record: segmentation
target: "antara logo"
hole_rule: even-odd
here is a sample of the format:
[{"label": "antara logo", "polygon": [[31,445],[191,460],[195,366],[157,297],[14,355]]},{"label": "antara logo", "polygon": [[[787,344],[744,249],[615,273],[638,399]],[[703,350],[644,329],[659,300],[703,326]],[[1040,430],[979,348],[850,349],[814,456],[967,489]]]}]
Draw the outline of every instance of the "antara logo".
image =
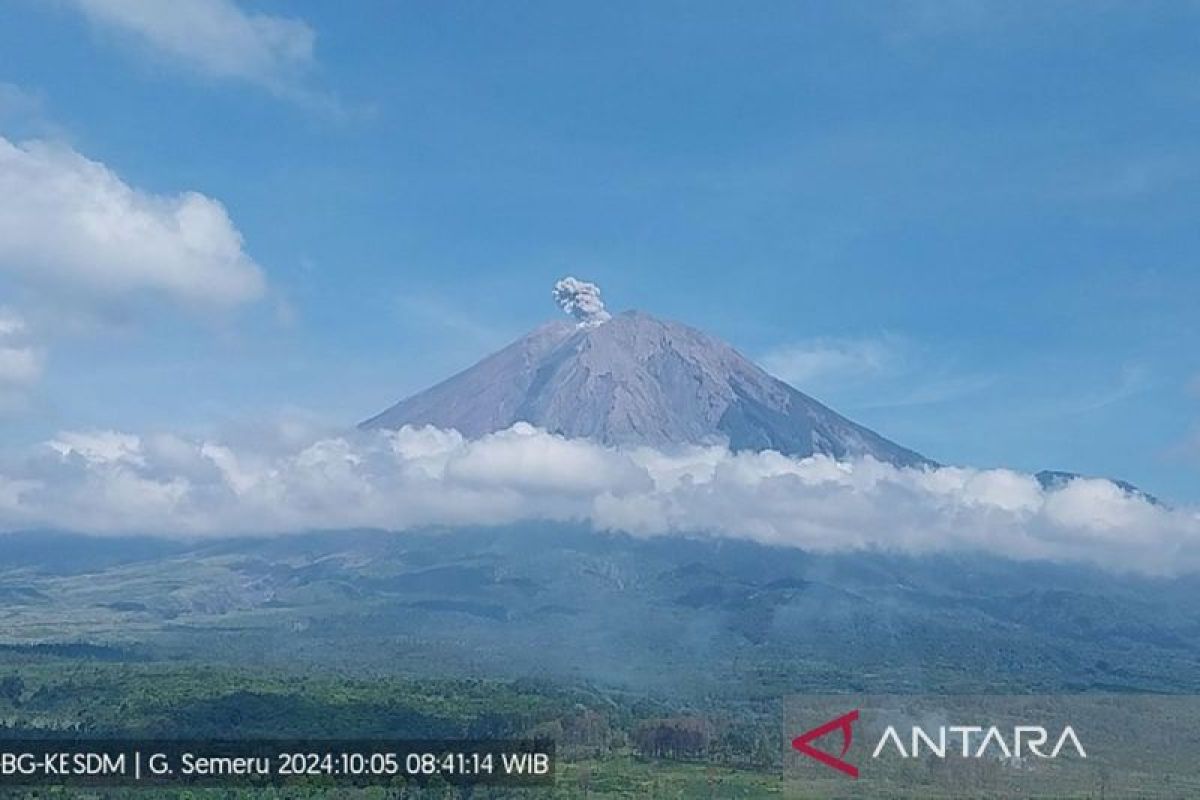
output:
[{"label": "antara logo", "polygon": [[[793,739],[792,747],[807,756],[814,759],[855,779],[859,778],[859,770],[855,765],[843,760],[853,742],[853,724],[859,719],[860,711],[856,709],[848,713],[810,730]],[[836,757],[812,746],[812,742],[823,737],[832,732],[840,729],[842,733],[842,745],[840,757]]]},{"label": "antara logo", "polygon": [[1049,733],[1045,727],[1038,725],[1020,725],[1013,727],[1008,737],[996,726],[989,727],[962,725],[938,727],[936,737],[921,727],[913,726],[911,730],[910,747],[907,751],[895,726],[888,726],[872,754],[872,758],[878,758],[890,744],[901,758],[920,758],[923,748],[937,758],[946,758],[949,742],[957,745],[951,752],[964,758],[983,759],[990,754],[1008,759],[1023,759],[1028,754],[1045,759],[1056,759],[1068,744],[1080,758],[1087,758],[1086,752],[1072,727],[1068,724],[1058,736],[1049,753],[1043,751],[1049,740]]},{"label": "antara logo", "polygon": [[[890,749],[902,759],[922,758],[923,751],[931,757],[946,759],[949,755],[977,759],[992,757],[1021,760],[1028,754],[1045,759],[1056,759],[1066,749],[1073,750],[1078,757],[1087,759],[1087,753],[1072,727],[1068,724],[1054,740],[1042,725],[1016,725],[1008,737],[996,726],[959,725],[941,726],[933,733],[919,726],[911,726],[907,747],[895,725],[888,725],[871,754],[871,759],[878,759]],[[854,723],[860,719],[860,710],[856,709],[810,730],[793,739],[790,746],[799,752],[856,780],[860,775],[858,767],[845,759],[853,743]],[[812,743],[836,731],[841,731],[841,748],[838,756],[816,747]],[[1052,740],[1054,745],[1048,752],[1044,749]]]}]

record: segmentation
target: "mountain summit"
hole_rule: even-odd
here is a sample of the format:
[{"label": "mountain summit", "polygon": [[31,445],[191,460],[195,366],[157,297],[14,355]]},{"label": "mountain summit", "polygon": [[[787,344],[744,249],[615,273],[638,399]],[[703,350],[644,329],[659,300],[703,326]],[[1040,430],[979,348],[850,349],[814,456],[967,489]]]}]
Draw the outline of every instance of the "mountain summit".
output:
[{"label": "mountain summit", "polygon": [[556,287],[556,296],[576,286],[584,286],[585,312],[572,296],[559,301],[579,322],[556,321],[540,327],[459,374],[401,402],[360,425],[364,428],[397,429],[405,425],[428,425],[455,429],[471,439],[523,421],[557,434],[615,445],[727,444],[733,450],[775,450],[794,457],[823,454],[838,458],[866,456],[901,466],[931,464],[929,460],[849,420],[769,374],[727,344],[696,329],[633,310],[609,317],[593,285],[577,282],[563,290],[565,280]]}]

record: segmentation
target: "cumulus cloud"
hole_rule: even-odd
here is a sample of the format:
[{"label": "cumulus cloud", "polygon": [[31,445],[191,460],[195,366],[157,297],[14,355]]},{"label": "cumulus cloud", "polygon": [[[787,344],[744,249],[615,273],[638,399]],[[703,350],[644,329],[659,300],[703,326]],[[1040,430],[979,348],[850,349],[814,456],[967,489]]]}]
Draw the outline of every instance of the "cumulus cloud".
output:
[{"label": "cumulus cloud", "polygon": [[602,324],[611,319],[611,314],[605,310],[605,305],[600,296],[600,289],[596,284],[584,281],[568,276],[555,283],[553,290],[553,297],[562,310],[576,319],[580,326],[588,327]]},{"label": "cumulus cloud", "polygon": [[304,71],[312,65],[315,33],[304,21],[257,13],[248,13],[229,0],[65,0],[95,25],[120,32],[149,48],[203,74],[218,78],[242,80],[283,94],[293,90]]},{"label": "cumulus cloud", "polygon": [[644,536],[689,535],[733,537],[820,552],[882,550],[916,554],[943,551],[981,551],[1011,558],[1066,560],[1153,574],[1200,570],[1200,514],[1153,505],[1105,480],[1077,479],[1046,490],[1031,476],[1006,470],[901,469],[869,459],[841,463],[822,456],[799,460],[774,453],[734,453],[716,446],[667,452],[645,448],[620,449],[559,437],[523,424],[476,440],[431,427],[325,436],[301,444],[256,448],[163,433],[145,436],[110,431],[65,433],[0,468],[0,528],[47,526],[95,533],[144,532],[177,535],[223,535],[369,527],[400,531],[431,525],[496,524],[528,520],[573,521]]},{"label": "cumulus cloud", "polygon": [[219,202],[195,191],[163,196],[132,188],[111,170],[67,147],[38,140],[14,143],[0,136],[0,270],[27,284],[77,297],[105,300],[143,293],[157,294],[191,306],[228,307],[256,299],[265,291],[262,270],[244,251],[242,237]]}]

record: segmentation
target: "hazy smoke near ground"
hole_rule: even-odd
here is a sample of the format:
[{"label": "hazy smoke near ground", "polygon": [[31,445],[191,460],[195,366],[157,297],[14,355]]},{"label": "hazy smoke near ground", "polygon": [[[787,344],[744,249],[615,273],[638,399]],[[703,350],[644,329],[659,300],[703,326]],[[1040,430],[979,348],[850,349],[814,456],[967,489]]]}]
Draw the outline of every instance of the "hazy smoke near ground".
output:
[{"label": "hazy smoke near ground", "polygon": [[605,310],[604,304],[600,297],[600,289],[596,284],[584,281],[569,276],[558,281],[553,288],[554,299],[563,311],[575,318],[581,326],[593,326],[601,324],[611,319],[611,314]]},{"label": "hazy smoke near ground", "polygon": [[1106,481],[1079,479],[1046,491],[1032,476],[1005,470],[903,469],[869,459],[840,463],[825,457],[794,459],[775,453],[733,453],[721,447],[694,447],[668,453],[646,448],[616,449],[553,435],[522,424],[474,441],[438,428],[409,428],[248,445],[190,439],[171,434],[137,435],[107,431],[64,433],[18,458],[0,462],[0,529],[56,528],[84,532],[214,536],[370,527],[400,531],[430,525],[497,524],[528,520],[583,521],[597,528],[648,536],[677,534],[733,537],[821,552],[867,550],[903,552],[982,551],[1016,559],[1049,559],[1092,563],[1113,569],[1165,574],[1200,571],[1200,513],[1157,506]]}]

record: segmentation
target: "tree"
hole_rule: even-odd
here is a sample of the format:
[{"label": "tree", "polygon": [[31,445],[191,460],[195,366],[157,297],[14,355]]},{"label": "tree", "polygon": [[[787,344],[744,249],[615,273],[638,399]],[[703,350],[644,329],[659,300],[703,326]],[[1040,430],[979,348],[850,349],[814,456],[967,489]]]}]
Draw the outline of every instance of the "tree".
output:
[{"label": "tree", "polygon": [[634,732],[634,742],[638,751],[645,757],[684,760],[700,758],[708,754],[711,738],[711,726],[706,720],[697,718],[672,718],[645,722]]},{"label": "tree", "polygon": [[7,699],[13,706],[18,705],[25,690],[25,685],[23,679],[19,676],[15,675],[11,675],[0,679],[0,698]]}]

